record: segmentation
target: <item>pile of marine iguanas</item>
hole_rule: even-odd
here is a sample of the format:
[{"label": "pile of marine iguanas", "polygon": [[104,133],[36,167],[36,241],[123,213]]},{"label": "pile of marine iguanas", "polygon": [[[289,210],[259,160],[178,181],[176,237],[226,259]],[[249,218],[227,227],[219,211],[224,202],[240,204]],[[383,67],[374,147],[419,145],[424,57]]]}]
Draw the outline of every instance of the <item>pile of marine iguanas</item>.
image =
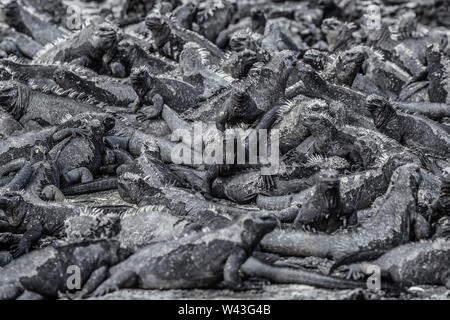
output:
[{"label": "pile of marine iguanas", "polygon": [[[180,289],[209,288],[239,290],[258,290],[268,283],[304,284],[326,289],[366,289],[367,265],[379,267],[383,293],[404,294],[410,286],[431,285],[450,287],[450,3],[445,0],[321,0],[317,1],[247,0],[112,0],[79,2],[80,11],[59,0],[5,0],[1,2],[0,41],[0,299],[78,299],[102,296],[121,289]],[[223,137],[222,132],[278,132],[279,170],[275,175],[263,174],[267,163],[248,164],[194,161]],[[245,158],[252,153],[248,136],[240,137],[225,141],[242,148]],[[189,150],[180,163],[175,155],[181,150]],[[194,129],[197,124],[204,126],[199,138]],[[201,150],[190,148],[200,142]]]}]

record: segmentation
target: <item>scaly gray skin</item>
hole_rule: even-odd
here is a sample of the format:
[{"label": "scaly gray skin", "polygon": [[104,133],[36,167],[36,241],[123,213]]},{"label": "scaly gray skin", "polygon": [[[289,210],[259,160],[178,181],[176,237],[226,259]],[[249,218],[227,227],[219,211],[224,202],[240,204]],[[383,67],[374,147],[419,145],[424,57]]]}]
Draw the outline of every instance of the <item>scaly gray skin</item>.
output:
[{"label": "scaly gray skin", "polygon": [[5,13],[6,21],[9,25],[17,31],[25,34],[33,38],[34,40],[42,45],[45,45],[49,43],[53,43],[56,39],[64,37],[65,33],[60,30],[56,26],[42,20],[28,11],[24,10],[18,3],[16,0],[11,0],[7,3],[2,5]]},{"label": "scaly gray skin", "polygon": [[321,30],[325,34],[328,44],[328,51],[332,52],[337,51],[341,51],[349,49],[354,45],[355,41],[352,36],[353,29],[352,25],[345,23],[340,21],[335,18],[327,18],[322,21]]},{"label": "scaly gray skin", "polygon": [[114,128],[115,122],[114,118],[105,114],[85,114],[68,121],[61,126],[58,131],[54,133],[53,138],[56,144],[49,152],[49,157],[58,169],[63,186],[72,184],[76,182],[89,182],[93,180],[93,176],[97,174],[102,164],[103,155],[105,154],[105,147],[103,140],[107,132]]},{"label": "scaly gray skin", "polygon": [[433,222],[438,220],[444,216],[450,216],[450,167],[448,167],[443,170],[443,174],[441,178],[442,183],[440,187],[439,198],[434,201],[431,207],[432,213],[430,220]]},{"label": "scaly gray skin", "polygon": [[192,31],[183,28],[178,25],[176,21],[170,19],[157,13],[153,13],[146,17],[145,22],[148,29],[152,32],[154,49],[161,54],[178,62],[179,57],[184,45],[188,42],[195,42],[203,48],[211,53],[217,63],[224,58],[224,54],[220,49],[207,39],[201,35]]},{"label": "scaly gray skin", "polygon": [[117,189],[117,178],[113,177],[108,178],[100,179],[94,181],[77,184],[66,187],[61,190],[64,195],[69,196],[79,195],[92,193],[97,192]]},{"label": "scaly gray skin", "polygon": [[286,98],[290,99],[295,97],[300,94],[305,95],[309,97],[322,99],[326,101],[331,101],[333,100],[341,102],[348,107],[358,115],[364,114],[366,111],[355,107],[364,104],[365,95],[355,90],[345,87],[332,84],[326,81],[314,70],[309,66],[305,64],[298,64],[298,72],[302,83],[290,87],[286,92]]},{"label": "scaly gray skin", "polygon": [[246,17],[242,19],[240,19],[237,23],[229,25],[226,29],[224,29],[219,33],[215,42],[220,48],[225,48],[228,44],[234,33],[245,30],[248,28],[254,33],[263,34],[266,26],[267,21],[263,11],[258,8],[253,8],[250,14],[250,17]]},{"label": "scaly gray skin", "polygon": [[366,108],[371,112],[375,125],[380,132],[392,138],[406,146],[413,148],[425,153],[442,159],[448,162],[447,158],[450,153],[450,136],[444,129],[432,121],[422,117],[413,115],[408,115],[394,110],[393,106],[385,99],[375,95],[369,95],[366,100]]},{"label": "scaly gray skin", "polygon": [[[242,86],[248,88],[247,91],[251,98],[255,101],[257,108],[263,111],[267,111],[273,108],[279,101],[285,97],[285,91],[288,78],[296,64],[296,59],[292,52],[287,51],[283,51],[274,54],[270,62],[263,66],[253,69],[250,74],[239,82]],[[187,119],[194,121],[198,120],[207,121],[215,121],[225,102],[232,93],[232,86],[226,90],[218,94],[207,100],[195,110],[189,110],[182,115]]]},{"label": "scaly gray skin", "polygon": [[195,21],[198,26],[198,33],[202,35],[210,41],[214,42],[221,31],[227,28],[232,19],[233,15],[235,11],[233,4],[226,0],[218,0],[220,1],[206,2],[203,8],[197,11],[196,17]]},{"label": "scaly gray skin", "polygon": [[23,129],[22,125],[15,120],[12,116],[2,110],[0,110],[0,139],[5,139],[15,132],[19,131]]},{"label": "scaly gray skin", "polygon": [[450,105],[442,103],[420,102],[394,102],[393,105],[398,109],[406,113],[411,113],[425,116],[433,120],[437,121],[445,117],[450,117]]},{"label": "scaly gray skin", "polygon": [[72,72],[87,77],[94,77],[98,75],[95,72],[89,69],[84,68],[75,65],[58,63],[53,65],[25,64],[9,59],[0,59],[0,65],[4,66],[7,71],[12,74],[12,79],[22,82],[31,86],[34,84],[45,85],[50,87],[56,85],[52,75],[58,70],[62,69],[68,72]]},{"label": "scaly gray skin", "polygon": [[58,25],[62,23],[67,13],[67,5],[57,0],[26,0],[26,4],[30,6],[35,10],[46,17],[48,21],[54,24]]},{"label": "scaly gray skin", "polygon": [[334,84],[339,85],[347,86],[351,87],[355,78],[357,74],[360,70],[365,59],[364,52],[358,47],[354,47],[354,48],[341,52],[335,59],[331,65],[326,68],[324,78]]},{"label": "scaly gray skin", "polygon": [[138,97],[131,107],[133,113],[140,109],[143,105],[149,105],[154,107],[154,109],[149,116],[152,118],[159,115],[164,103],[178,112],[182,112],[190,108],[194,108],[201,93],[201,92],[191,85],[182,81],[170,78],[159,76],[161,77],[152,76],[146,67],[140,67],[140,68],[133,70],[130,76],[133,87]]},{"label": "scaly gray skin", "polygon": [[230,53],[229,57],[225,60],[222,66],[222,70],[236,79],[241,79],[245,78],[252,67],[257,61],[266,61],[260,55],[252,50],[248,49],[243,50],[238,52],[234,52]]},{"label": "scaly gray skin", "polygon": [[440,50],[439,45],[435,44],[427,48],[428,76],[429,84],[428,91],[428,95],[431,102],[442,103],[450,103],[450,76],[449,71],[450,63],[450,59]]},{"label": "scaly gray skin", "polygon": [[[22,33],[16,31],[5,24],[0,24],[0,38],[8,41],[2,45],[2,50],[8,51],[16,56],[20,58],[23,57],[30,59],[32,59],[39,51],[43,49],[42,45],[38,43],[28,36]],[[5,49],[5,45],[7,46]]]},{"label": "scaly gray skin", "polygon": [[332,233],[341,227],[355,225],[357,222],[357,213],[353,205],[349,203],[343,202],[340,196],[340,179],[336,177],[330,176],[321,178],[316,187],[314,196],[299,209],[299,212],[293,223],[293,228],[298,229],[303,228],[307,230],[311,229],[316,230],[321,232]]},{"label": "scaly gray skin", "polygon": [[68,38],[51,46],[45,47],[33,58],[33,63],[40,64],[53,64],[57,62],[67,62],[91,69],[100,74],[112,74],[108,64],[112,60],[117,49],[117,35],[112,25],[108,23],[99,23],[93,22],[92,24],[75,33]]},{"label": "scaly gray skin", "polygon": [[[183,187],[187,185],[177,175],[173,173],[167,165],[161,160],[161,156],[159,152],[159,148],[156,143],[148,143],[143,144],[141,155],[135,159],[133,163],[123,166],[120,171],[120,175],[136,175],[142,179],[152,188],[161,188],[167,185],[171,185],[179,187]],[[130,200],[129,196],[123,192],[125,190],[120,186],[123,181],[119,176],[119,193],[123,199],[127,201]]]},{"label": "scaly gray skin", "polygon": [[177,21],[180,26],[188,30],[192,30],[192,26],[195,18],[195,16],[197,13],[197,5],[191,2],[188,2],[177,7],[171,14]]},{"label": "scaly gray skin", "polygon": [[[239,268],[249,256],[264,235],[274,229],[277,223],[276,219],[269,215],[248,215],[240,218],[229,226],[214,232],[201,233],[176,240],[149,245],[139,250],[127,259],[110,270],[108,279],[93,292],[93,296],[100,296],[118,289],[128,287],[137,287],[146,289],[201,288],[214,286],[223,280],[225,285],[234,289],[246,289],[239,275]],[[196,263],[185,263],[191,261]]]},{"label": "scaly gray skin", "polygon": [[22,158],[27,158],[30,154],[33,147],[39,144],[48,149],[53,145],[52,140],[52,136],[54,132],[55,128],[53,127],[37,130],[32,130],[20,135],[11,136],[5,139],[0,140],[0,165],[3,166],[9,162],[15,159]]},{"label": "scaly gray skin", "polygon": [[[148,134],[138,130],[133,130],[133,131],[125,133],[125,136],[107,136],[105,139],[105,143],[109,146],[113,148],[119,148],[124,150],[128,152],[132,155],[136,157],[140,155],[142,150],[142,145],[147,141],[151,142],[155,142],[159,148],[162,160],[166,163],[173,163],[173,159],[172,154],[179,150],[179,142],[173,142],[164,137],[159,137],[152,134]],[[184,165],[193,166],[194,161],[194,157],[200,157],[200,154],[197,152],[193,152],[191,157],[188,163],[183,163]]]},{"label": "scaly gray skin", "polygon": [[90,293],[100,283],[104,280],[109,267],[123,260],[129,256],[129,252],[121,247],[119,242],[114,240],[101,240],[92,242],[78,243],[72,243],[55,247],[50,246],[40,250],[37,250],[14,261],[2,269],[2,275],[0,279],[0,300],[10,300],[18,298],[22,295],[33,294],[38,297],[42,298],[57,298],[59,293],[66,293],[70,291],[66,286],[72,273],[68,273],[69,267],[74,265],[80,268],[81,281],[83,288],[82,293]]},{"label": "scaly gray skin", "polygon": [[119,42],[118,47],[117,59],[122,63],[126,70],[126,74],[129,75],[133,69],[142,66],[147,66],[147,67],[152,75],[159,75],[166,74],[172,72],[177,69],[177,64],[170,60],[161,56],[157,55],[153,53],[149,54],[138,44],[130,40],[126,39]]},{"label": "scaly gray skin", "polygon": [[183,80],[202,90],[202,94],[200,99],[206,99],[212,96],[217,92],[229,86],[234,79],[230,76],[221,71],[218,67],[210,63],[209,58],[209,53],[197,44],[192,42],[190,42],[185,44],[184,48],[180,55],[179,62],[180,68],[183,75]]},{"label": "scaly gray skin", "polygon": [[32,245],[44,235],[62,238],[66,233],[66,222],[70,219],[86,216],[101,215],[109,213],[119,214],[131,208],[127,206],[109,206],[87,207],[84,205],[77,205],[64,202],[63,203],[43,201],[30,193],[21,191],[5,190],[0,196],[0,208],[4,211],[8,225],[2,227],[6,227],[8,231],[12,230],[16,233],[22,233],[23,235],[19,242],[12,247],[11,253],[15,258],[30,251]]},{"label": "scaly gray skin", "polygon": [[[73,89],[79,92],[82,92],[90,96],[96,100],[107,105],[114,106],[125,107],[131,102],[129,97],[122,97],[109,91],[97,86],[95,82],[84,78],[71,71],[62,68],[58,68],[53,74],[53,79],[59,87],[65,90]],[[103,87],[108,86],[108,83],[103,83]]]},{"label": "scaly gray skin", "polygon": [[336,259],[361,251],[380,249],[388,249],[408,242],[412,239],[426,237],[427,224],[423,217],[417,214],[416,206],[417,200],[417,192],[420,181],[419,167],[413,164],[409,164],[398,168],[393,174],[390,185],[385,195],[375,201],[362,222],[356,227],[339,231],[331,235],[277,230],[267,235],[261,242],[261,248],[265,251],[286,255],[303,256],[313,256]]},{"label": "scaly gray skin", "polygon": [[261,40],[261,47],[271,52],[278,51],[287,50],[291,50],[297,52],[299,49],[292,39],[281,30],[280,24],[276,22],[268,23],[267,31],[263,33],[265,34]]},{"label": "scaly gray skin", "polygon": [[[402,245],[392,249],[385,253],[375,260],[367,263],[367,265],[374,265],[380,268],[382,278],[402,286],[425,285],[444,285],[450,289],[450,261],[449,257],[450,249],[450,244],[449,239],[439,238],[432,241],[424,241],[417,243],[411,243]],[[366,268],[366,263],[349,265],[349,277],[359,278]]]},{"label": "scaly gray skin", "polygon": [[227,124],[231,126],[241,123],[252,124],[257,119],[261,117],[264,112],[257,108],[255,101],[251,98],[244,88],[237,87],[233,90],[228,98],[225,103],[216,121],[216,125],[219,130],[224,131]]},{"label": "scaly gray skin", "polygon": [[[90,98],[84,94],[73,91],[64,91],[61,89],[53,92],[49,89],[32,90],[25,85],[15,81],[2,81],[0,84],[0,100],[4,109],[9,113],[27,129],[38,129],[46,126],[59,125],[70,116],[74,116],[81,113],[87,113],[98,108],[88,102],[94,103]],[[71,97],[80,97],[77,101]],[[83,102],[87,98],[87,103]]]},{"label": "scaly gray skin", "polygon": [[332,277],[305,270],[283,267],[274,266],[263,262],[253,257],[249,257],[240,269],[245,275],[267,279],[272,283],[291,284],[297,284],[308,285],[321,288],[338,289],[363,288],[365,283]]}]

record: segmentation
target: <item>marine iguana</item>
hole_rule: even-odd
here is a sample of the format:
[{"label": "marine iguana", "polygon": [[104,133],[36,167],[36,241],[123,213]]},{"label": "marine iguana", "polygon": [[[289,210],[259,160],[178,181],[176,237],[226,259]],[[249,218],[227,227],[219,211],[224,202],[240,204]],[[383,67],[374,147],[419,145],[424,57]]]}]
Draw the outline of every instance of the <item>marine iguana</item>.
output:
[{"label": "marine iguana", "polygon": [[321,28],[322,32],[325,34],[328,45],[328,51],[332,52],[350,49],[355,40],[352,35],[353,29],[355,28],[354,24],[344,23],[335,18],[327,18],[322,21]]},{"label": "marine iguana", "polygon": [[23,233],[22,237],[18,243],[12,246],[11,252],[15,258],[25,253],[29,252],[33,244],[44,235],[62,238],[66,232],[66,223],[68,219],[88,215],[96,214],[105,215],[109,213],[119,214],[127,210],[131,207],[117,206],[102,206],[90,207],[86,205],[72,204],[68,202],[50,202],[44,201],[27,192],[19,191],[7,190],[0,195],[0,207],[4,212],[8,223],[8,227],[16,232]]},{"label": "marine iguana", "polygon": [[418,116],[405,114],[395,110],[389,101],[379,96],[373,95],[369,95],[366,100],[366,106],[372,115],[375,125],[379,131],[394,139],[402,144],[426,153],[436,157],[441,157],[443,160],[448,162],[447,158],[450,153],[450,136],[444,129],[437,125],[431,120]]},{"label": "marine iguana", "polygon": [[194,42],[187,42],[185,45],[180,55],[179,61],[180,61],[179,65],[183,76],[183,80],[202,90],[202,93],[199,99],[203,100],[212,96],[216,93],[230,85],[234,80],[232,76],[228,75],[215,65],[210,63],[209,58],[209,53]]},{"label": "marine iguana", "polygon": [[[276,219],[269,215],[261,215],[253,214],[238,218],[234,223],[227,227],[215,231],[197,234],[176,240],[152,244],[141,249],[127,259],[110,270],[108,279],[104,282],[93,292],[92,296],[100,296],[118,289],[128,287],[138,287],[147,289],[194,288],[211,287],[223,280],[226,285],[234,289],[245,289],[245,284],[240,280],[239,269],[264,235],[274,229],[277,223]],[[211,259],[202,259],[206,255],[211,255]],[[168,269],[166,263],[174,267]]]},{"label": "marine iguana", "polygon": [[140,45],[129,39],[124,39],[119,42],[116,57],[115,59],[119,60],[125,68],[127,76],[129,75],[134,68],[138,68],[141,66],[146,66],[149,70],[152,75],[160,75],[167,74],[173,72],[178,68],[177,64],[170,60],[154,53],[149,53],[144,50]]},{"label": "marine iguana", "polygon": [[[126,96],[122,96],[113,93],[98,86],[94,81],[86,79],[82,77],[71,71],[67,70],[63,68],[57,68],[53,74],[53,79],[59,87],[65,90],[75,89],[79,92],[82,92],[95,99],[95,100],[110,106],[119,106],[123,107],[127,106],[130,102],[131,98]],[[108,86],[108,83],[103,83],[103,87]]]},{"label": "marine iguana", "polygon": [[100,283],[104,280],[109,267],[123,260],[129,256],[130,252],[120,246],[119,242],[115,240],[100,240],[98,241],[71,243],[53,247],[51,246],[38,250],[34,251],[11,262],[2,269],[2,274],[0,278],[0,299],[3,300],[20,298],[23,295],[32,296],[40,299],[47,298],[57,298],[60,292],[63,293],[72,291],[66,286],[72,273],[70,273],[70,266],[76,266],[80,267],[81,283],[83,286],[82,294],[89,293]]},{"label": "marine iguana", "polygon": [[163,55],[176,61],[179,61],[179,56],[183,49],[183,46],[188,42],[195,42],[203,48],[211,53],[211,54],[217,62],[224,58],[224,53],[218,47],[198,33],[180,27],[175,20],[169,18],[157,13],[152,13],[146,17],[145,24],[152,33],[153,39],[154,49]]},{"label": "marine iguana", "polygon": [[38,144],[44,147],[49,148],[53,145],[52,138],[53,132],[54,134],[55,127],[49,127],[39,130],[31,130],[25,133],[10,136],[5,139],[0,139],[0,165],[3,166],[7,163],[15,159],[21,158],[25,158],[29,156],[32,149],[34,147]]},{"label": "marine iguana", "polygon": [[446,57],[440,48],[438,44],[434,44],[427,48],[428,76],[429,83],[428,90],[428,94],[430,102],[445,103],[450,103],[450,59]]},{"label": "marine iguana", "polygon": [[138,97],[131,107],[134,113],[144,105],[152,106],[152,110],[148,116],[152,118],[158,116],[161,111],[164,103],[165,104],[179,112],[183,112],[187,109],[192,108],[196,106],[198,97],[201,93],[201,92],[189,84],[179,80],[163,77],[152,76],[149,71],[145,66],[140,67],[140,68],[132,70],[130,77],[133,87]]},{"label": "marine iguana", "polygon": [[[263,111],[267,111],[271,109],[285,97],[285,91],[288,77],[296,65],[296,57],[291,51],[282,51],[274,54],[271,60],[266,64],[257,68],[253,68],[250,72],[248,76],[234,85],[236,86],[240,84],[247,89],[249,95],[255,101],[257,108]],[[205,121],[215,121],[219,111],[232,92],[232,87],[229,87],[227,90],[223,91],[207,100],[194,110],[187,110],[182,116],[186,119],[196,121],[200,120]]]},{"label": "marine iguana", "polygon": [[33,63],[40,64],[49,64],[57,62],[67,62],[89,68],[100,74],[111,74],[109,64],[116,54],[117,48],[117,34],[113,26],[108,23],[105,22],[101,23],[92,23],[88,26],[64,40],[50,46],[47,46],[37,53],[33,60]]},{"label": "marine iguana", "polygon": [[[349,271],[348,278],[360,278],[366,269],[365,264],[379,267],[381,272],[381,277],[387,280],[403,286],[426,285],[444,285],[450,289],[450,281],[449,266],[450,262],[449,257],[450,244],[448,239],[439,238],[432,241],[423,241],[415,243],[404,244],[394,248],[384,253],[373,261],[359,264],[352,264],[348,266]],[[344,258],[340,262],[335,264],[331,271],[340,265],[347,264],[348,259]]]},{"label": "marine iguana", "polygon": [[198,26],[198,30],[196,31],[210,41],[214,42],[221,31],[227,28],[232,19],[233,15],[235,11],[235,8],[231,2],[226,0],[218,0],[216,1],[207,1],[204,6],[197,11],[195,18],[195,22]]},{"label": "marine iguana", "polygon": [[56,39],[65,37],[65,33],[54,25],[44,21],[24,8],[20,6],[16,0],[9,0],[6,4],[2,4],[7,23],[17,31],[26,34],[42,45],[45,45],[49,43],[53,43]]},{"label": "marine iguana", "polygon": [[[60,124],[69,117],[81,113],[87,113],[96,110],[102,105],[83,93],[79,93],[73,90],[68,90],[34,87],[34,89],[15,81],[0,81],[0,99],[3,109],[9,113],[27,129],[38,129],[42,127],[56,125]],[[78,100],[73,99],[78,97]]]},{"label": "marine iguana", "polygon": [[414,164],[407,164],[396,169],[392,176],[390,185],[384,196],[378,198],[373,204],[370,210],[364,213],[364,218],[359,225],[352,228],[339,231],[331,235],[323,234],[314,234],[297,231],[276,230],[264,237],[260,244],[263,250],[273,253],[300,256],[313,256],[336,259],[364,250],[387,249],[406,243],[414,238],[421,239],[428,237],[429,226],[424,218],[417,214],[416,206],[417,200],[417,192],[420,181],[419,167]]},{"label": "marine iguana", "polygon": [[323,176],[316,187],[314,196],[300,208],[298,214],[293,223],[293,227],[297,229],[301,228],[312,229],[323,232],[332,233],[342,226],[349,226],[357,224],[357,213],[352,204],[342,201],[340,195],[339,178],[331,176],[328,172],[328,176]]}]

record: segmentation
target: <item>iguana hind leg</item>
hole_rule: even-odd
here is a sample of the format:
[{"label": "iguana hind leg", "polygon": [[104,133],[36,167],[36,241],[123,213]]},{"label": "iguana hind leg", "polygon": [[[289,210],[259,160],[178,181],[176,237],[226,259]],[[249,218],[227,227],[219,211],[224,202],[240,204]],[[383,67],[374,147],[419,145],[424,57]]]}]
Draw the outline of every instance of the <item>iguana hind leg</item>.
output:
[{"label": "iguana hind leg", "polygon": [[63,177],[67,184],[73,184],[79,182],[83,183],[90,182],[94,180],[92,173],[88,169],[84,167],[80,167],[67,172],[67,173],[63,174]]}]

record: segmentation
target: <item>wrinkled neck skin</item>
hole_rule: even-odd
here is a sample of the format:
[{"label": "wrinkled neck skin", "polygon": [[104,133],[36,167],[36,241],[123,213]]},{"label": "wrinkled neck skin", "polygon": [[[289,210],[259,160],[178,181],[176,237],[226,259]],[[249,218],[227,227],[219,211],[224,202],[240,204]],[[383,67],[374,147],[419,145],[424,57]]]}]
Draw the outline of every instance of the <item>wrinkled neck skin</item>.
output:
[{"label": "wrinkled neck skin", "polygon": [[14,228],[16,228],[20,226],[24,219],[25,215],[28,211],[27,208],[20,208],[13,206],[9,205],[8,204],[6,208],[2,208],[4,212],[9,224]]},{"label": "wrinkled neck skin", "polygon": [[374,123],[377,128],[380,128],[387,123],[393,118],[395,114],[395,110],[391,107],[389,105],[385,105],[385,106],[377,108],[373,111],[371,113],[374,120]]},{"label": "wrinkled neck skin", "polygon": [[7,107],[7,111],[14,117],[14,119],[19,121],[21,118],[25,113],[29,102],[30,96],[30,89],[26,86],[21,84],[17,84],[17,94],[10,102]]},{"label": "wrinkled neck skin", "polygon": [[315,195],[315,197],[321,208],[328,212],[335,210],[338,208],[340,201],[340,194],[339,187],[335,186],[331,186],[325,183],[321,182],[318,186]]}]

